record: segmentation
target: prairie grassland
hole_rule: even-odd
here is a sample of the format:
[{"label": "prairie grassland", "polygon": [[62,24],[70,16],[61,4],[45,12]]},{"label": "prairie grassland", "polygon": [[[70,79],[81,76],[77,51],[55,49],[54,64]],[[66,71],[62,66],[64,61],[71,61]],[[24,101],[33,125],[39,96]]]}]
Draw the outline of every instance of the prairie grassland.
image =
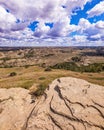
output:
[{"label": "prairie grassland", "polygon": [[[74,77],[87,80],[88,81],[92,83],[98,84],[104,86],[104,72],[98,73],[85,73],[75,72],[67,70],[60,70],[56,69],[51,71],[44,71],[44,68],[36,66],[31,66],[27,68],[23,67],[4,68],[0,68],[0,88],[5,88],[18,87],[22,87],[27,89],[32,88],[30,87],[34,84],[43,84],[47,87],[54,79],[61,77]],[[11,73],[14,72],[17,74],[14,76],[10,76],[10,72]]]}]

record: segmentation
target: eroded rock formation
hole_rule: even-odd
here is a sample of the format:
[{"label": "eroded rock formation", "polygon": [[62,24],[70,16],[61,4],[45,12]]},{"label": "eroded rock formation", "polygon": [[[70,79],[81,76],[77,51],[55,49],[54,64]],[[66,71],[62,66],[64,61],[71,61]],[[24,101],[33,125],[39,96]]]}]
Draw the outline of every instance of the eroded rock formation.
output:
[{"label": "eroded rock formation", "polygon": [[22,127],[25,121],[28,117],[28,115],[32,107],[31,101],[31,97],[28,93],[28,90],[27,90],[20,88],[12,88],[10,89],[0,89],[0,130],[21,130]]},{"label": "eroded rock formation", "polygon": [[70,78],[63,78],[57,79],[54,81],[52,83],[49,87],[45,92],[43,96],[37,99],[36,98],[34,103],[31,102],[32,100],[30,95],[29,95],[27,90],[21,89],[1,89],[0,92],[0,130],[104,130],[104,87],[102,86],[92,84],[80,79],[72,78],[68,77]]}]

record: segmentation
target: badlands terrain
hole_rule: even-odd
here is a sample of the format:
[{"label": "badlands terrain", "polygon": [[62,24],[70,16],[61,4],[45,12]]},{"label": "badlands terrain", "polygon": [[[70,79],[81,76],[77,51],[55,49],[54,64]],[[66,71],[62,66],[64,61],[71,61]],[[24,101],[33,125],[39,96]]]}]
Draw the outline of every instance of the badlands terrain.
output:
[{"label": "badlands terrain", "polygon": [[0,48],[0,88],[23,87],[22,88],[30,89],[33,84],[41,84],[47,87],[49,83],[51,83],[54,79],[62,77],[70,77],[68,76],[84,79],[90,82],[98,84],[104,86],[104,47],[68,47],[59,47],[55,48],[51,47],[49,48],[45,47],[41,48],[7,48],[3,47],[5,48]]},{"label": "badlands terrain", "polygon": [[9,47],[7,48],[4,47],[0,48],[0,67],[11,67],[18,66],[35,65],[42,65],[44,62],[44,66],[48,66],[58,64],[56,63],[67,62],[72,61],[71,57],[76,57],[76,56],[80,59],[78,64],[82,64],[87,65],[93,63],[100,63],[104,62],[104,47],[47,47],[27,48],[16,48],[18,47],[11,48]]},{"label": "badlands terrain", "polygon": [[45,47],[43,48],[0,48],[0,130],[104,130],[104,47],[76,47],[64,48],[66,47],[50,48]]}]

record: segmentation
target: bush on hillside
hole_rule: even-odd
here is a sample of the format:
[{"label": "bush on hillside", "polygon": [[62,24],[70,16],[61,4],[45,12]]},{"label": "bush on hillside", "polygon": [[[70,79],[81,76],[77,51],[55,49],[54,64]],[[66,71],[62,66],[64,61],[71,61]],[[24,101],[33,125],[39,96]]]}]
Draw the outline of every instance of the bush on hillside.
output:
[{"label": "bush on hillside", "polygon": [[81,61],[81,57],[75,56],[76,57],[72,57],[71,59],[73,62],[77,62]]},{"label": "bush on hillside", "polygon": [[18,74],[15,72],[11,72],[9,76],[16,76]]},{"label": "bush on hillside", "polygon": [[51,66],[51,68],[56,69],[62,69],[74,71],[81,72],[99,72],[104,71],[104,63],[97,63],[89,64],[88,66],[84,66],[84,65],[79,66],[74,62],[62,62],[64,63],[60,63],[53,66]]}]

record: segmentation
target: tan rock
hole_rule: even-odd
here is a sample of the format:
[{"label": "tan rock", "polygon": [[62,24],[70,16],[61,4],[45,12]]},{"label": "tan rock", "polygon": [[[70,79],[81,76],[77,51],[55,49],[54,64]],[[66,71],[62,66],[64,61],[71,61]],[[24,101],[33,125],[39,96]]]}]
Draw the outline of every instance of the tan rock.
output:
[{"label": "tan rock", "polygon": [[52,83],[49,87],[45,92],[45,94],[41,97],[37,99],[36,99],[34,103],[31,103],[31,97],[28,93],[28,90],[25,90],[21,88],[17,89],[1,89],[0,92],[0,130],[104,130],[104,87],[102,86],[92,84],[80,79],[73,78],[67,77],[69,78],[63,78],[57,79],[54,81]]},{"label": "tan rock", "polygon": [[12,88],[10,89],[0,89],[0,130],[21,130],[22,127],[27,118],[32,106],[31,101],[31,97],[28,93],[28,90],[27,90],[20,88]]},{"label": "tan rock", "polygon": [[42,97],[38,104],[35,108],[32,115],[29,120],[27,130],[74,130],[100,130],[104,129],[104,87],[102,86],[91,84],[83,80],[74,78],[61,78],[61,79],[53,81],[49,88],[49,91],[47,88],[46,93],[46,95],[42,96]]}]

